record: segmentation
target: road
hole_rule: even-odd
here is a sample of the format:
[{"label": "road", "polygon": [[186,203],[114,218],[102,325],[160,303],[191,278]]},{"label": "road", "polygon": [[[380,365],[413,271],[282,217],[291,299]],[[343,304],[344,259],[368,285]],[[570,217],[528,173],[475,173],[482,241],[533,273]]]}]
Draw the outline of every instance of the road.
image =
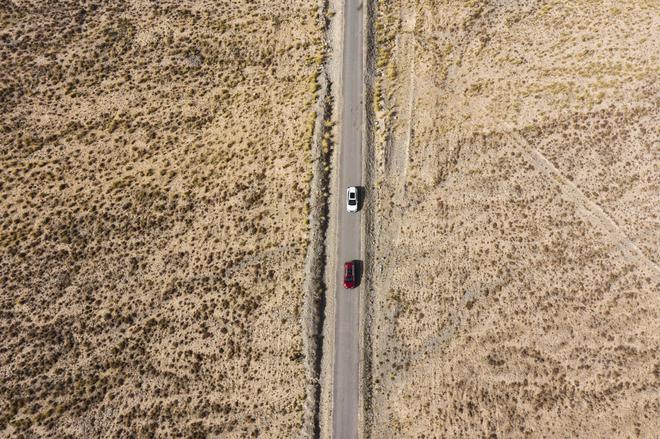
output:
[{"label": "road", "polygon": [[361,253],[361,234],[362,230],[361,213],[346,213],[346,187],[351,186],[362,186],[362,132],[363,110],[363,14],[362,0],[344,0],[344,27],[341,84],[342,82],[341,117],[341,143],[339,151],[337,201],[337,241],[335,295],[335,323],[333,389],[333,439],[356,439],[358,435],[359,385],[359,300],[360,288],[349,290],[343,289],[343,266],[345,261],[354,260],[363,260]]}]

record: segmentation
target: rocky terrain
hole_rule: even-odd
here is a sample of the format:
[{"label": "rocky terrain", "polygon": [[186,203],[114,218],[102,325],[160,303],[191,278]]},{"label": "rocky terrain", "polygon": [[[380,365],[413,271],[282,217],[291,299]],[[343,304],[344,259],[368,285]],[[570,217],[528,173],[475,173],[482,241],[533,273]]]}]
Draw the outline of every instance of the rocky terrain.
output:
[{"label": "rocky terrain", "polygon": [[400,2],[378,2],[374,24],[377,41],[374,111],[378,125],[375,133],[373,269],[368,387],[368,438],[519,437],[543,438],[654,437],[659,430],[660,270],[658,147],[660,143],[658,5],[652,2],[470,1],[404,0]]}]

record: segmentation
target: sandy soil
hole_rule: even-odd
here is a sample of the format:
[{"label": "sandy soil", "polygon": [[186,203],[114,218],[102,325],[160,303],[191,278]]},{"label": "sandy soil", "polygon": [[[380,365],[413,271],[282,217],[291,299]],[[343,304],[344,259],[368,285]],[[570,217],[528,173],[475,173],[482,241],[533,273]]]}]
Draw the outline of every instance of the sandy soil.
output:
[{"label": "sandy soil", "polygon": [[306,375],[301,318],[305,254],[308,242],[308,197],[311,174],[310,139],[322,34],[316,3],[300,1],[138,2],[49,3],[5,2],[0,7],[0,110],[3,114],[0,135],[0,335],[0,437],[293,437],[299,433],[304,415]]},{"label": "sandy soil", "polygon": [[367,432],[373,438],[507,437],[587,438],[598,437],[654,437],[660,429],[659,375],[660,371],[660,254],[658,147],[660,143],[658,5],[652,2],[587,2],[405,1],[393,3],[379,2],[376,110],[375,230],[372,326],[371,410]]}]

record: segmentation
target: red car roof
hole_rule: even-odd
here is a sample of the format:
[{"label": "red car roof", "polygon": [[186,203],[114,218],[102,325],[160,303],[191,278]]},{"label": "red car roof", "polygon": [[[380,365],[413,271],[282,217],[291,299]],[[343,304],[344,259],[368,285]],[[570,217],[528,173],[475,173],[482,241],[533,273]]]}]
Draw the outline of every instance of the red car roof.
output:
[{"label": "red car roof", "polygon": [[354,288],[355,286],[354,263],[351,261],[345,262],[344,267],[344,276],[343,283],[345,288]]}]

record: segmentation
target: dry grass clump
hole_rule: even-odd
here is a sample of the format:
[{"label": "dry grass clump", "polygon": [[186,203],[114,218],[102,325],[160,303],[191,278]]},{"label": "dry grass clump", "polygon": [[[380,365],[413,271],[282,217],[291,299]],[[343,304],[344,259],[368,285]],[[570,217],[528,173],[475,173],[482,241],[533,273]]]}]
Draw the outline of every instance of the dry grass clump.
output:
[{"label": "dry grass clump", "polygon": [[398,3],[379,2],[375,33],[384,44],[376,64],[381,97],[377,114],[381,122],[375,146],[377,164],[375,275],[372,327],[371,410],[368,428],[371,437],[651,437],[659,430],[657,394],[660,298],[659,245],[656,166],[660,124],[657,45],[653,24],[659,10],[651,1],[620,5],[603,2],[519,2],[510,5],[492,1],[406,1]]},{"label": "dry grass clump", "polygon": [[3,116],[0,132],[0,297],[2,345],[0,349],[0,435],[4,437],[257,437],[293,437],[301,429],[306,380],[300,319],[304,258],[308,240],[307,201],[311,157],[306,123],[312,108],[322,33],[316,5],[301,1],[257,5],[250,1],[137,3],[118,2],[5,3],[0,8],[0,110]]}]

